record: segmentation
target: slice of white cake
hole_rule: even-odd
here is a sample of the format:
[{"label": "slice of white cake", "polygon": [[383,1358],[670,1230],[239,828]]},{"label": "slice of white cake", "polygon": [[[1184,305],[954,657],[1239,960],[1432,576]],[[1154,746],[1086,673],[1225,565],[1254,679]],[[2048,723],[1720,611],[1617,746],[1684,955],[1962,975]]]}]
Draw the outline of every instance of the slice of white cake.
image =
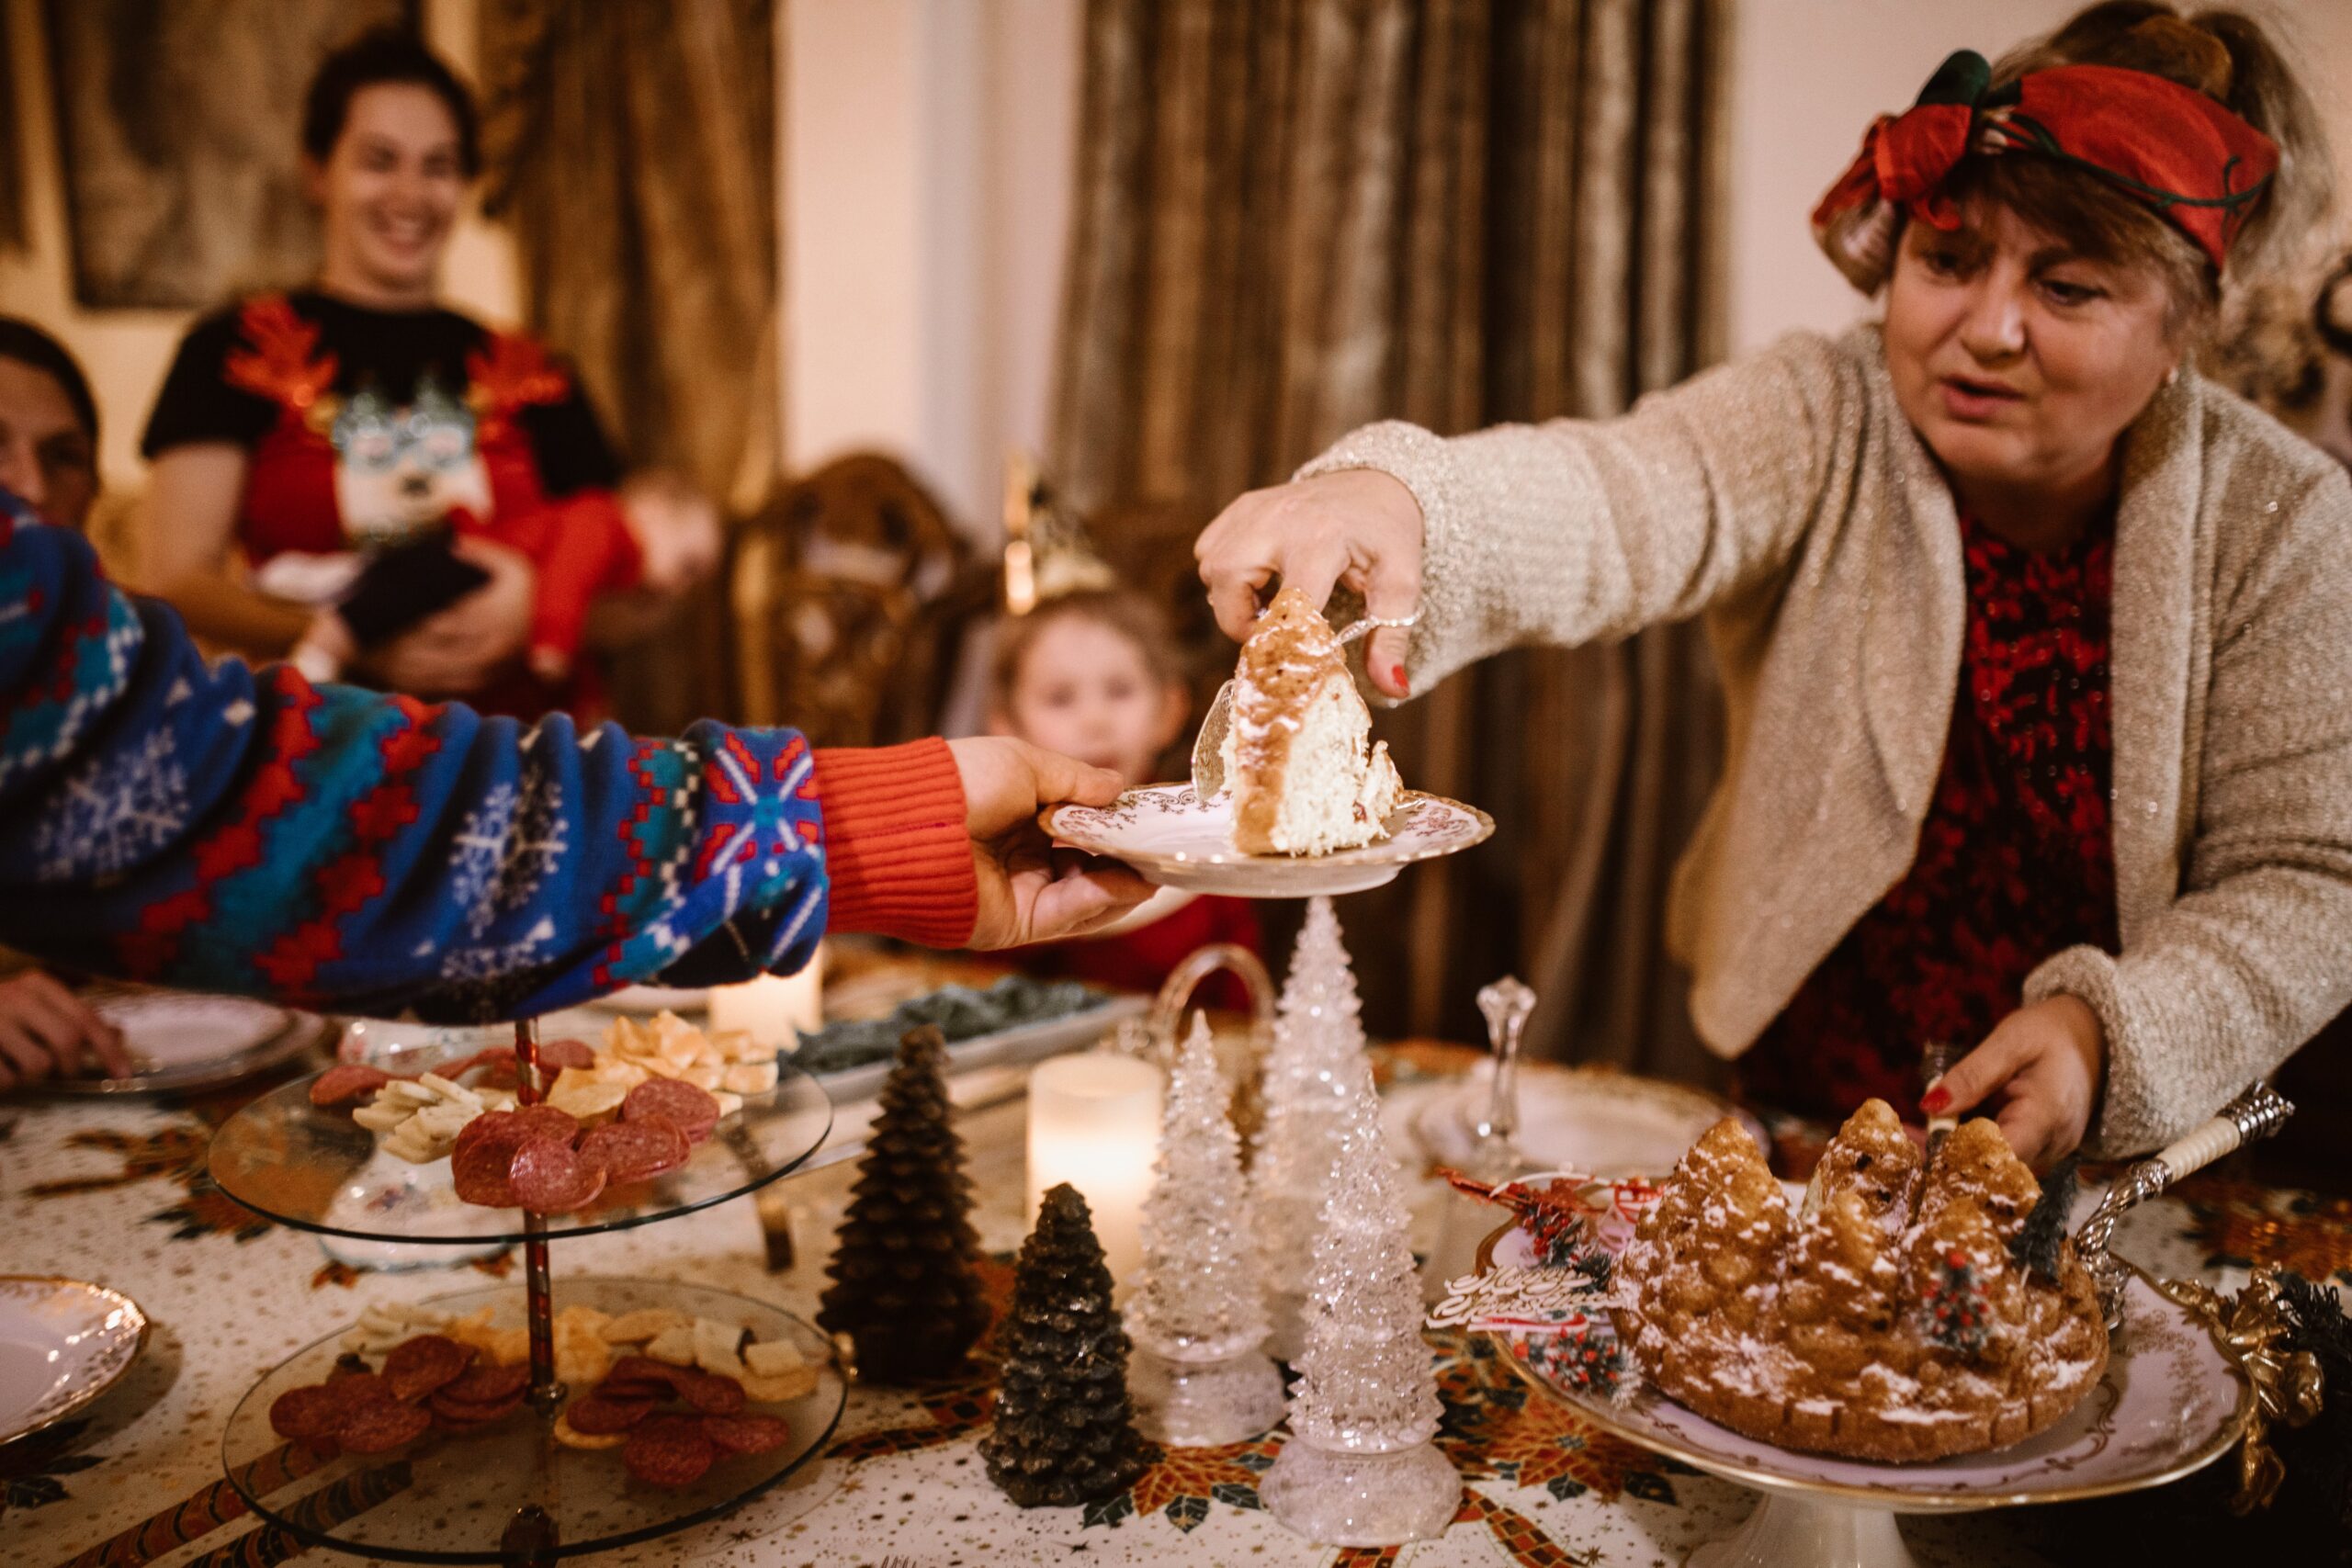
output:
[{"label": "slice of white cake", "polygon": [[1329,625],[1301,592],[1287,588],[1278,594],[1243,648],[1234,681],[1231,722],[1223,745],[1224,781],[1233,799],[1236,846],[1248,853],[1308,855],[1363,845],[1385,836],[1385,820],[1400,803],[1403,786],[1384,743],[1369,744],[1370,714],[1347,669],[1343,650]]}]

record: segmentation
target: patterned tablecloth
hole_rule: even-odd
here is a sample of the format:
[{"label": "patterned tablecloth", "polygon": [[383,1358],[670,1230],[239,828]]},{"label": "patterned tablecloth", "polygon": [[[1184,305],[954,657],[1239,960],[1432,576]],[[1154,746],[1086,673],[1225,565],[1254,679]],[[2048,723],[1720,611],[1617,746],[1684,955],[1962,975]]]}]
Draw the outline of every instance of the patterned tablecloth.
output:
[{"label": "patterned tablecloth", "polygon": [[[0,1561],[25,1568],[273,1564],[300,1553],[298,1544],[251,1519],[221,1478],[220,1434],[233,1404],[266,1368],[352,1319],[368,1300],[424,1298],[521,1274],[514,1255],[413,1272],[379,1272],[329,1259],[317,1238],[262,1222],[212,1189],[202,1171],[208,1134],[234,1101],[228,1097],[172,1105],[75,1101],[0,1109],[0,1272],[54,1273],[101,1280],[130,1293],[155,1320],[147,1353],[123,1383],[62,1426],[0,1451]],[[1527,1391],[1480,1346],[1431,1335],[1447,1410],[1442,1440],[1466,1481],[1460,1517],[1443,1539],[1390,1551],[1319,1549],[1287,1533],[1260,1506],[1257,1489],[1279,1435],[1224,1449],[1172,1451],[1124,1495],[1084,1509],[1019,1510],[989,1485],[974,1448],[990,1416],[986,1381],[910,1395],[858,1388],[821,1461],[726,1519],[596,1562],[749,1565],[1056,1562],[1187,1563],[1623,1564],[1661,1568],[1738,1523],[1755,1496],[1605,1435]],[[670,1278],[743,1292],[810,1317],[854,1166],[844,1161],[782,1183],[800,1249],[797,1267],[771,1274],[752,1202],[741,1201],[668,1224],[558,1245],[557,1272]],[[2273,1260],[2352,1283],[2352,1202],[2206,1180],[2133,1216],[2120,1249],[2161,1274],[2198,1271],[2233,1286],[2250,1261]],[[1017,1101],[967,1113],[961,1122],[981,1201],[978,1218],[1000,1301],[1020,1236],[1023,1107]],[[2023,1512],[1905,1522],[1905,1537],[1925,1563],[2039,1564]],[[1389,1055],[1392,1072],[1456,1070],[1472,1056],[1422,1049]]]}]

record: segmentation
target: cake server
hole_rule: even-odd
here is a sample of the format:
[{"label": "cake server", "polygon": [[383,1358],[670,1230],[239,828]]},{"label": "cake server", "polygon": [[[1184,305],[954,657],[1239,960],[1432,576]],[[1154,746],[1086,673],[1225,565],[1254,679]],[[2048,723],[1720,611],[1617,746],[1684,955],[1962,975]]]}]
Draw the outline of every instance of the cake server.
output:
[{"label": "cake server", "polygon": [[2076,1248],[2098,1290],[2103,1315],[2111,1335],[2120,1328],[2122,1298],[2131,1270],[2109,1250],[2115,1224],[2127,1211],[2197,1170],[2246,1145],[2276,1134],[2294,1109],[2290,1101],[2258,1080],[2224,1106],[2218,1114],[2153,1156],[2130,1167],[2110,1185],[2101,1201],[2075,1233]]},{"label": "cake server", "polygon": [[[1204,802],[1222,793],[1225,786],[1222,748],[1229,727],[1234,682],[1229,678],[1218,688],[1196,737],[1192,758],[1192,778],[1196,797]],[[1410,628],[1418,623],[1419,612],[1400,617],[1363,617],[1338,634],[1338,642],[1344,647],[1376,628]]]}]

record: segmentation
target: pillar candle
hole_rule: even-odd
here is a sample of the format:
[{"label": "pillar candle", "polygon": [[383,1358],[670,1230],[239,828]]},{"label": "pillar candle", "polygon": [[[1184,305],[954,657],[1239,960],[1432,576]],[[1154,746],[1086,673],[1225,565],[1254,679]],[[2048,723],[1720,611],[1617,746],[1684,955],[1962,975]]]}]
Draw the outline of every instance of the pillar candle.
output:
[{"label": "pillar candle", "polygon": [[1035,1067],[1030,1079],[1027,1137],[1027,1215],[1033,1227],[1046,1190],[1067,1181],[1085,1196],[1114,1280],[1124,1289],[1141,1262],[1140,1226],[1144,1201],[1152,1185],[1161,1115],[1162,1076],[1157,1066],[1132,1057],[1103,1053],[1088,1053],[1050,1059]]},{"label": "pillar candle", "polygon": [[820,946],[799,972],[787,976],[763,975],[743,984],[713,987],[708,1003],[708,1025],[713,1032],[742,1031],[763,1044],[787,1049],[796,1048],[800,1032],[812,1032],[821,1026],[822,950]]}]

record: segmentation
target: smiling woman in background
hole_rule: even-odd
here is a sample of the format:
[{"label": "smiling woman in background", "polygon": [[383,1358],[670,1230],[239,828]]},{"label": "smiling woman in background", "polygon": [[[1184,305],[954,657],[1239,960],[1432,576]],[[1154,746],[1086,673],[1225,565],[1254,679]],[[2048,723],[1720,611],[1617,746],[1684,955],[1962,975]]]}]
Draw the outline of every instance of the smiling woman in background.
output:
[{"label": "smiling woman in background", "polygon": [[[648,601],[676,593],[716,564],[718,531],[709,505],[670,483],[623,484],[620,464],[570,370],[525,333],[493,331],[436,303],[442,262],[478,162],[475,111],[466,88],[438,58],[408,35],[379,31],[330,56],[310,87],[303,119],[304,168],[323,220],[324,261],[314,287],[248,299],[191,329],[160,393],[141,444],[153,467],[144,575],[201,638],[256,660],[316,653],[322,674],[353,659],[368,681],[418,695],[464,694],[485,710],[531,716],[559,705],[594,715],[598,697],[593,665],[572,663],[590,595],[626,581],[643,592],[605,598],[616,622],[647,623]],[[392,611],[338,615],[364,560],[455,534],[444,553],[391,578]]]},{"label": "smiling woman in background", "polygon": [[1834,340],[1804,334],[1645,400],[1623,420],[1501,428],[1448,440],[1398,423],[1356,431],[1284,486],[1238,499],[1199,539],[1201,571],[1227,632],[1245,634],[1260,592],[1276,576],[1320,599],[1343,582],[1383,616],[1420,609],[1418,629],[1371,638],[1372,678],[1396,697],[1508,645],[1614,637],[1675,616],[1707,615],[1730,710],[1726,773],[1677,876],[1668,940],[1694,972],[1694,1021],[1758,1099],[1838,1116],[1871,1095],[1911,1106],[1923,1045],[1974,1047],[1919,1103],[1929,1113],[1984,1106],[2022,1156],[2044,1165],[2085,1141],[2111,1155],[2159,1145],[2275,1066],[2352,998],[2352,485],[2337,464],[2198,375],[2188,361],[2216,311],[2222,276],[2315,232],[2329,166],[2310,102],[2263,28],[2237,15],[2118,0],[2003,59],[1953,55],[1905,114],[1882,118],[1814,217],[1825,250],[1867,294],[1886,288],[1884,320]]}]

